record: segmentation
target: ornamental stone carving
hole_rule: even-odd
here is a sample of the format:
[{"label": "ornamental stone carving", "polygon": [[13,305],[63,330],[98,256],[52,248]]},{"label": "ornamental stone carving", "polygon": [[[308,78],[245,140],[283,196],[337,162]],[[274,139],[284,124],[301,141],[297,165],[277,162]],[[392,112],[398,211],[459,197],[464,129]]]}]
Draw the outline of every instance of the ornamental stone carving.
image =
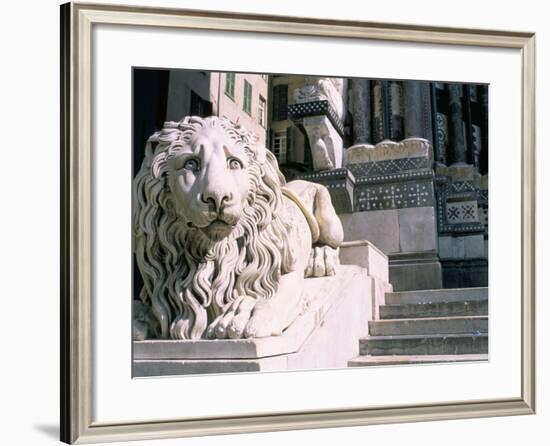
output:
[{"label": "ornamental stone carving", "polygon": [[324,116],[316,116],[314,117],[308,117],[303,119],[302,124],[307,134],[311,150],[313,162],[313,169],[316,171],[328,170],[342,167],[343,157],[343,141],[341,136],[335,129],[328,117]]},{"label": "ornamental stone carving", "polygon": [[318,277],[335,274],[339,247],[343,239],[342,225],[334,210],[327,189],[323,186],[305,181],[285,182],[274,156],[263,146],[256,144],[251,134],[229,121],[215,117],[187,117],[179,122],[166,122],[163,129],[149,138],[143,163],[133,182],[133,246],[144,285],[134,306],[134,339],[191,339],[256,338],[281,334],[296,318],[303,308],[302,290],[305,277]]},{"label": "ornamental stone carving", "polygon": [[305,86],[294,90],[294,99],[296,103],[313,102],[313,101],[328,100],[333,109],[335,110],[341,121],[344,117],[344,79],[340,78],[328,78],[309,76],[305,76]]},{"label": "ornamental stone carving", "polygon": [[344,157],[344,163],[346,166],[352,164],[409,158],[415,158],[419,157],[423,158],[432,159],[432,154],[431,145],[428,140],[420,138],[408,138],[400,142],[396,142],[388,140],[384,140],[375,145],[365,144],[357,144],[345,150]]}]

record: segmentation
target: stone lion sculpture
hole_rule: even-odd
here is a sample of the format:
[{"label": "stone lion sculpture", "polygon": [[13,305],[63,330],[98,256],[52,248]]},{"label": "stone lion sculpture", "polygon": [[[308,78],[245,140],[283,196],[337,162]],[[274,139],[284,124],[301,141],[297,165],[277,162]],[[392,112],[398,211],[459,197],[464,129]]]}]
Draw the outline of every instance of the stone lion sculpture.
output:
[{"label": "stone lion sculpture", "polygon": [[343,239],[343,230],[325,187],[304,181],[285,182],[272,153],[256,143],[252,135],[230,121],[214,117],[187,117],[179,122],[166,122],[163,129],[149,138],[143,163],[133,182],[133,242],[136,259],[144,284],[138,299],[134,300],[134,339],[158,338],[165,339],[220,339],[279,335],[302,311],[302,290],[305,277],[333,275],[338,262],[338,248]]}]

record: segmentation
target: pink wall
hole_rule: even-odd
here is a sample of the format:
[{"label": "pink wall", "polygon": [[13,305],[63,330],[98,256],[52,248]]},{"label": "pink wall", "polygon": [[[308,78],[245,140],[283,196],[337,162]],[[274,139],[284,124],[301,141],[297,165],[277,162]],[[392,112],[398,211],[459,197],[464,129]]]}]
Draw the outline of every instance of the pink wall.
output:
[{"label": "pink wall", "polygon": [[[266,144],[268,93],[268,77],[255,74],[251,74],[235,73],[234,94],[233,99],[225,93],[226,73],[220,73],[212,72],[210,90],[211,97],[210,99],[213,105],[213,114],[230,119],[232,121],[240,124],[255,134],[258,138],[260,143]],[[244,81],[246,80],[251,84],[252,88],[250,114],[243,110],[244,98]],[[259,124],[259,107],[260,95],[266,102],[264,127]]]}]

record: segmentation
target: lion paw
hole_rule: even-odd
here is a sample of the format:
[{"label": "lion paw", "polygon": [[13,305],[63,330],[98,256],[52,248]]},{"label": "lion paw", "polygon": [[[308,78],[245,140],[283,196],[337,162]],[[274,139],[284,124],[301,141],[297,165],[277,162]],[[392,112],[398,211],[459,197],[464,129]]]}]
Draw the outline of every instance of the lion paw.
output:
[{"label": "lion paw", "polygon": [[210,339],[224,339],[228,338],[237,339],[242,338],[246,327],[251,317],[253,309],[257,300],[247,296],[240,296],[227,307],[225,311],[212,322],[207,329],[206,337]]},{"label": "lion paw", "polygon": [[284,328],[277,311],[273,306],[271,301],[262,301],[255,306],[252,316],[245,329],[244,333],[244,337],[249,338],[258,338],[272,336],[280,336]]},{"label": "lion paw", "polygon": [[205,335],[209,339],[224,339],[257,338],[277,335],[281,335],[284,328],[275,310],[269,301],[265,301],[259,302],[253,298],[245,296],[241,296],[232,302],[223,313],[210,324]]},{"label": "lion paw", "polygon": [[317,246],[312,249],[307,267],[304,274],[306,278],[311,277],[319,277],[336,275],[336,267],[339,263],[339,249],[328,246]]}]

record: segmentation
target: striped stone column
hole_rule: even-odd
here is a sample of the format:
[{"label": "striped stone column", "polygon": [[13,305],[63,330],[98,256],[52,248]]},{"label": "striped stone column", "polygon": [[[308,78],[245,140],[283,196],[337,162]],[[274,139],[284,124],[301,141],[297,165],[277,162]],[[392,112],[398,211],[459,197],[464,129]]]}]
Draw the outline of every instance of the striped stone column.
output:
[{"label": "striped stone column", "polygon": [[378,80],[373,80],[372,85],[372,143],[375,144],[383,140],[386,136],[388,124],[385,115],[385,109],[387,108],[384,91],[384,81]]},{"label": "striped stone column", "polygon": [[370,90],[370,80],[356,78],[351,80],[352,88],[352,105],[353,127],[353,145],[359,144],[370,143],[372,139],[370,126],[371,118],[371,110],[370,103],[371,99]]},{"label": "striped stone column", "polygon": [[465,137],[465,132],[463,114],[463,109],[461,100],[462,96],[462,86],[459,84],[448,84],[449,100],[449,143],[447,157],[448,161],[448,165],[459,164],[467,164],[467,151]]},{"label": "striped stone column", "polygon": [[409,81],[404,83],[404,138],[413,137],[423,137],[423,119],[420,82],[416,81]]}]

